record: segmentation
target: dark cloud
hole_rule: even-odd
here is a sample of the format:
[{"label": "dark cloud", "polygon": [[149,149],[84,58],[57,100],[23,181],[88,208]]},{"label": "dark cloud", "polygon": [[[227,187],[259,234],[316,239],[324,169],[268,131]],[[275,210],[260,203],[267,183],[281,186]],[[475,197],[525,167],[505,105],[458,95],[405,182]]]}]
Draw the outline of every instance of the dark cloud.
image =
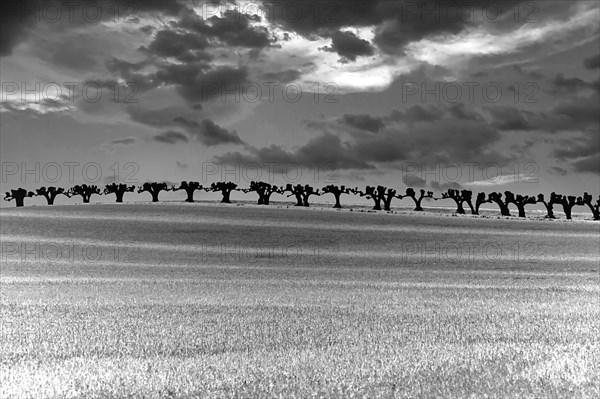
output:
[{"label": "dark cloud", "polygon": [[500,130],[506,131],[507,130],[530,130],[533,128],[529,123],[521,110],[513,107],[497,106],[485,107],[492,117],[492,125]]},{"label": "dark cloud", "polygon": [[374,49],[368,41],[360,38],[350,31],[335,31],[331,36],[332,42],[330,46],[319,48],[322,50],[330,52],[336,52],[341,58],[341,62],[355,61],[358,56],[368,56],[373,55]]},{"label": "dark cloud", "polygon": [[[423,19],[416,17],[403,16],[401,11],[396,18],[385,21],[377,27],[374,42],[381,50],[389,54],[403,54],[405,46],[411,42],[419,40],[430,35],[443,34],[456,34],[460,32],[468,26],[468,18],[463,14],[463,18],[457,20],[446,18],[427,18]],[[424,7],[424,3],[418,6]],[[420,2],[416,2],[412,4],[417,4]]]},{"label": "dark cloud", "polygon": [[392,111],[390,115],[391,120],[400,121],[410,124],[421,122],[431,122],[439,120],[444,112],[440,107],[431,105],[424,107],[420,105],[414,105],[403,111],[397,110]]},{"label": "dark cloud", "polygon": [[584,60],[583,64],[585,68],[590,69],[596,69],[600,68],[600,53],[596,55],[592,56],[585,59]]},{"label": "dark cloud", "polygon": [[138,92],[144,92],[156,88],[158,84],[158,82],[152,74],[146,75],[145,74],[138,72],[149,64],[145,61],[135,63],[113,57],[105,60],[105,65],[109,72],[116,76],[117,78],[109,79],[105,79],[112,88],[118,82],[117,77],[122,78]]},{"label": "dark cloud", "polygon": [[585,158],[596,155],[600,152],[600,138],[592,132],[587,132],[580,136],[566,140],[561,143],[562,147],[555,149],[553,155],[559,159],[564,160],[571,160],[581,158]]},{"label": "dark cloud", "polygon": [[171,144],[175,144],[181,142],[186,143],[189,141],[189,137],[183,133],[176,131],[166,131],[152,137],[152,141],[153,140],[160,143]]},{"label": "dark cloud", "polygon": [[231,132],[219,126],[209,119],[205,119],[200,123],[180,117],[178,117],[173,120],[187,129],[190,135],[207,146],[213,146],[223,144],[243,144],[243,142],[235,131]]},{"label": "dark cloud", "polygon": [[[491,20],[495,10],[489,8],[490,1],[484,0],[477,0],[466,2],[450,2],[442,0],[409,0],[327,1],[263,0],[264,10],[268,20],[289,31],[297,33],[309,39],[320,37],[330,37],[342,28],[351,26],[356,27],[375,26],[374,43],[383,51],[390,54],[402,54],[407,44],[432,36],[457,34],[470,27],[482,23],[480,16],[489,14]],[[496,31],[515,29],[515,21],[510,18],[500,18],[492,22]],[[560,13],[567,6],[561,5],[559,10],[546,10],[553,7],[543,4],[537,9],[545,9],[543,13],[539,11],[539,16],[549,17]],[[510,7],[500,6],[504,14],[524,0],[510,2]]]},{"label": "dark cloud", "polygon": [[177,26],[194,32],[197,34],[210,37],[220,45],[225,46],[256,48],[261,48],[268,47],[272,41],[269,32],[266,28],[262,27],[251,26],[251,22],[259,22],[261,18],[256,15],[243,14],[233,10],[226,11],[221,18],[214,16],[205,19],[199,16],[194,12],[189,10],[178,23]]},{"label": "dark cloud", "polygon": [[380,23],[381,19],[377,8],[383,3],[377,0],[369,1],[349,1],[345,2],[335,1],[317,2],[289,0],[263,0],[263,11],[269,21],[289,31],[297,33],[307,38],[312,39],[322,35],[328,35],[345,26],[363,26]]},{"label": "dark cloud", "polygon": [[333,165],[341,169],[366,169],[374,167],[362,160],[358,154],[353,153],[347,149],[338,136],[326,133],[311,140],[305,145],[294,151],[287,151],[279,146],[273,145],[262,148],[247,147],[248,154],[244,154],[240,152],[232,152],[226,153],[215,158],[217,162],[231,164],[248,164],[252,163],[260,165],[264,165],[269,163],[274,164],[280,169],[292,164],[302,167],[309,167]]},{"label": "dark cloud", "polygon": [[205,102],[213,98],[218,97],[224,98],[229,93],[239,93],[244,89],[245,85],[248,81],[248,69],[245,67],[234,68],[236,67],[224,66],[216,67],[211,69],[208,65],[195,63],[193,64],[171,64],[158,71],[156,74],[157,79],[164,84],[176,85],[177,90],[187,101],[195,104],[199,102]]},{"label": "dark cloud", "polygon": [[149,126],[158,127],[174,126],[175,124],[173,120],[177,117],[193,118],[198,113],[187,109],[179,107],[168,107],[156,109],[148,109],[137,106],[131,106],[126,108],[126,112],[133,121]]},{"label": "dark cloud", "polygon": [[279,72],[267,73],[263,75],[263,79],[270,81],[277,81],[283,83],[288,83],[298,79],[301,75],[301,71],[290,69]]},{"label": "dark cloud", "polygon": [[582,172],[588,172],[600,175],[600,153],[596,153],[596,154],[585,158],[575,162],[573,164],[575,171]]},{"label": "dark cloud", "polygon": [[[52,2],[63,15],[63,20],[73,10],[74,21],[69,21],[70,28],[74,29],[83,24],[87,24],[91,22],[85,19],[83,10],[90,4],[94,5],[94,10],[100,9],[98,20],[110,20],[115,18],[115,11],[119,10],[119,14],[133,22],[139,19],[140,14],[150,12],[158,12],[173,16],[178,14],[183,7],[178,0],[146,0],[142,1],[120,0],[82,0],[74,2],[70,0],[53,0]],[[28,35],[27,28],[35,26],[36,22],[45,21],[42,17],[44,2],[39,0],[20,0],[18,1],[4,1],[0,3],[0,56],[7,56],[12,54],[12,50]]]},{"label": "dark cloud", "polygon": [[135,143],[136,141],[137,140],[133,137],[128,137],[124,138],[111,141],[110,144],[117,145],[131,145]]},{"label": "dark cloud", "polygon": [[[327,162],[334,163],[341,169],[358,169],[373,168],[376,164],[418,160],[432,164],[438,162],[476,162],[482,164],[492,162],[505,165],[514,158],[507,154],[501,154],[493,149],[492,145],[499,141],[501,136],[498,130],[488,125],[481,116],[468,120],[455,118],[446,107],[436,107],[439,117],[431,118],[418,111],[394,111],[389,114],[377,116],[365,115],[347,115],[327,121],[308,121],[306,125],[321,134],[296,151],[288,151],[276,146],[261,148],[247,148],[248,154],[238,152],[225,154],[219,158],[220,161],[235,162],[281,163],[290,162],[306,166],[311,164]],[[354,134],[347,129],[352,124],[354,128],[362,130],[363,134]],[[340,137],[344,135],[352,136],[349,141],[343,143]],[[404,117],[412,114],[412,119]],[[378,133],[373,135],[378,128]]]},{"label": "dark cloud", "polygon": [[186,62],[191,62],[201,60],[209,61],[213,58],[209,53],[205,51],[209,46],[207,39],[197,34],[185,33],[179,33],[169,30],[161,30],[155,35],[154,39],[147,48],[141,46],[140,51],[166,58],[173,57]]},{"label": "dark cloud", "polygon": [[366,114],[344,114],[341,121],[347,125],[363,130],[375,133],[379,132],[380,129],[384,127],[383,121],[379,119]]},{"label": "dark cloud", "polygon": [[598,112],[600,105],[600,95],[596,92],[594,95],[587,97],[576,97],[562,102],[553,108],[550,113],[553,115],[564,116],[569,117],[572,127],[583,127],[593,125],[597,127],[600,123],[600,115]]},{"label": "dark cloud", "polygon": [[562,73],[558,73],[552,81],[551,83],[554,91],[559,92],[578,92],[585,89],[595,89],[594,83],[590,83],[576,77],[566,78]]},{"label": "dark cloud", "polygon": [[405,185],[411,187],[415,187],[420,188],[425,186],[427,181],[417,176],[410,174],[404,174],[402,180]]},{"label": "dark cloud", "polygon": [[552,174],[563,176],[565,176],[567,173],[568,172],[564,169],[557,166],[550,167],[548,171]]}]

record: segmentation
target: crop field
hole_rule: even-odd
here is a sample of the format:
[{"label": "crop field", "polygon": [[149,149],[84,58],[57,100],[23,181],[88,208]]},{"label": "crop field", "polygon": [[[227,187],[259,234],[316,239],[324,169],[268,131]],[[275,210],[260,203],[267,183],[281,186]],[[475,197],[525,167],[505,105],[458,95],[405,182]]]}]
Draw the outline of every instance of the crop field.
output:
[{"label": "crop field", "polygon": [[393,213],[273,206],[163,203],[40,207],[1,210],[0,237],[2,244],[0,286],[0,398],[61,398],[348,397],[431,397],[600,398],[600,223],[580,220],[524,220],[407,212]]}]

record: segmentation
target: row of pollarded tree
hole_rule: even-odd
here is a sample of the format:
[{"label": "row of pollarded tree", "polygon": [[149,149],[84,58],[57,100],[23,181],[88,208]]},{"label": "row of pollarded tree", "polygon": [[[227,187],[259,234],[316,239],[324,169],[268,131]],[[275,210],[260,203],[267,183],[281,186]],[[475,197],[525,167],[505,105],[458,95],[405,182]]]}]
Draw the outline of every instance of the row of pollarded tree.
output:
[{"label": "row of pollarded tree", "polygon": [[331,194],[336,198],[334,208],[342,208],[340,197],[345,194],[353,194],[373,200],[374,204],[373,209],[390,211],[393,199],[411,198],[415,204],[415,211],[423,211],[421,204],[423,199],[443,200],[452,199],[457,205],[456,213],[465,214],[465,203],[472,215],[478,215],[481,204],[494,203],[499,207],[502,216],[511,216],[509,205],[513,204],[518,208],[518,217],[526,217],[525,206],[538,203],[544,204],[548,218],[554,218],[554,205],[561,205],[567,219],[571,219],[573,207],[587,205],[592,212],[594,220],[600,220],[600,197],[594,202],[592,196],[586,192],[580,197],[551,193],[548,202],[542,193],[537,196],[514,194],[508,190],[503,193],[494,192],[487,194],[481,192],[473,199],[473,191],[450,189],[440,195],[442,197],[434,197],[433,192],[421,189],[418,196],[413,188],[407,188],[405,194],[399,194],[395,189],[382,186],[366,186],[364,191],[343,186],[328,185],[320,191],[308,185],[294,185],[278,186],[260,181],[252,181],[249,188],[239,188],[234,182],[216,182],[205,188],[199,182],[183,181],[178,185],[169,186],[165,183],[149,182],[137,187],[124,184],[109,184],[102,190],[95,185],[76,185],[67,190],[55,187],[42,187],[33,192],[20,188],[6,193],[5,201],[15,200],[17,207],[23,206],[25,197],[42,196],[46,198],[48,205],[53,205],[56,197],[63,194],[68,197],[81,196],[84,203],[89,203],[92,195],[115,195],[117,204],[122,202],[126,192],[148,192],[152,198],[152,202],[158,202],[160,191],[185,191],[187,195],[186,202],[194,202],[194,192],[199,191],[222,193],[222,203],[230,203],[231,191],[254,192],[258,195],[258,205],[269,205],[272,194],[292,196],[296,198],[296,206],[308,207],[310,197]]}]

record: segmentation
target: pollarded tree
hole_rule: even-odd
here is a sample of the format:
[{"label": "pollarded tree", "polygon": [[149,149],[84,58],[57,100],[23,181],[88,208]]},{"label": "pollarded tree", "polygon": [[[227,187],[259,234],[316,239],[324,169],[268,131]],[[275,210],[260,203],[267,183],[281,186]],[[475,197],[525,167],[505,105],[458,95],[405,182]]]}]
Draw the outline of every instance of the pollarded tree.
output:
[{"label": "pollarded tree", "polygon": [[342,194],[348,194],[350,193],[350,189],[343,186],[339,187],[334,185],[329,185],[327,186],[322,188],[322,190],[323,194],[330,193],[334,195],[335,197],[336,204],[332,207],[334,208],[342,208],[340,201],[340,198]]},{"label": "pollarded tree", "polygon": [[572,219],[572,208],[575,206],[583,206],[584,204],[582,197],[569,196],[557,194],[550,200],[554,203],[561,204],[564,212],[568,220]]},{"label": "pollarded tree", "polygon": [[303,200],[304,192],[304,188],[302,185],[298,184],[294,186],[293,185],[288,183],[282,193],[285,192],[289,191],[291,193],[287,196],[289,197],[293,195],[296,197],[296,202],[295,206],[304,206]]},{"label": "pollarded tree", "polygon": [[54,203],[55,198],[59,195],[66,195],[65,189],[60,187],[58,188],[52,186],[47,188],[46,187],[42,187],[38,189],[36,189],[36,196],[41,196],[45,197],[46,200],[48,205],[53,205]]},{"label": "pollarded tree", "polygon": [[77,196],[81,196],[83,200],[83,203],[89,203],[92,195],[96,194],[97,195],[102,195],[99,188],[95,185],[81,184],[83,185],[76,185],[70,188],[65,194],[69,197]]},{"label": "pollarded tree", "polygon": [[479,215],[479,210],[481,205],[485,203],[489,203],[490,202],[489,199],[486,198],[486,194],[482,192],[479,192],[476,198],[474,213],[472,208],[472,213],[476,215]]},{"label": "pollarded tree", "polygon": [[231,203],[230,196],[231,192],[237,189],[237,184],[230,182],[218,182],[216,183],[212,183],[209,190],[215,192],[220,191],[222,195],[221,203]]},{"label": "pollarded tree", "polygon": [[515,196],[511,191],[505,191],[505,197],[507,203],[512,203],[517,206],[518,212],[518,217],[526,217],[525,212],[525,205],[530,204],[536,204],[536,198],[533,196],[525,195],[525,196],[518,194]]},{"label": "pollarded tree", "polygon": [[316,190],[312,187],[307,184],[306,184],[303,191],[302,195],[303,205],[305,207],[309,207],[309,198],[311,195],[320,196],[321,194],[318,189]]},{"label": "pollarded tree", "polygon": [[460,191],[456,189],[448,189],[446,193],[442,193],[442,199],[453,199],[457,205],[457,209],[455,213],[460,214],[465,214],[465,209],[464,211],[463,203],[467,203],[469,205],[472,214],[476,214],[472,202],[472,192],[468,190],[464,190]]},{"label": "pollarded tree", "polygon": [[598,221],[599,219],[600,221],[600,195],[597,200],[594,204],[593,201],[592,195],[591,195],[586,192],[585,191],[583,198],[583,204],[587,204],[590,209],[593,215],[594,220]]},{"label": "pollarded tree", "polygon": [[123,203],[124,194],[127,192],[135,192],[135,186],[128,186],[122,183],[120,184],[112,183],[105,186],[104,191],[104,195],[115,194],[116,198],[116,203]]},{"label": "pollarded tree", "polygon": [[194,181],[185,182],[187,181],[182,181],[179,187],[176,187],[174,184],[171,188],[172,191],[186,190],[185,191],[187,195],[185,202],[190,202],[190,203],[194,202],[194,198],[193,198],[195,190],[203,190],[203,186],[198,182]]},{"label": "pollarded tree", "polygon": [[266,183],[260,182],[262,183],[264,187],[263,196],[263,205],[269,205],[270,203],[270,198],[273,193],[282,194],[282,190],[278,186],[269,184],[270,183]]},{"label": "pollarded tree", "polygon": [[252,192],[256,192],[259,196],[257,204],[262,205],[269,205],[270,201],[270,198],[273,193],[283,193],[276,185],[272,185],[268,183],[260,181],[259,182],[251,181],[250,188],[241,190],[245,193]]},{"label": "pollarded tree", "polygon": [[[387,188],[387,189],[384,187],[380,194],[383,200],[384,206],[384,210],[386,211],[390,211],[391,209],[391,203],[394,198],[398,198],[402,199],[402,195],[397,195],[397,191],[396,190],[391,188]],[[383,187],[379,185],[378,190],[379,192],[379,187]]]},{"label": "pollarded tree", "polygon": [[504,201],[502,198],[502,194],[497,192],[493,192],[488,195],[488,202],[493,202],[497,204],[499,206],[501,213],[502,216],[511,216],[510,211],[508,207],[508,201]]},{"label": "pollarded tree", "polygon": [[551,200],[548,202],[545,201],[544,195],[540,193],[537,198],[537,202],[540,203],[544,204],[545,207],[547,212],[546,218],[551,219],[555,219],[555,216],[553,212],[553,206],[555,202],[552,199],[557,194],[553,193],[551,194]]},{"label": "pollarded tree", "polygon": [[415,203],[416,207],[415,207],[414,211],[423,211],[423,208],[421,207],[421,203],[424,198],[433,198],[433,192],[429,191],[426,193],[424,189],[421,189],[419,198],[416,197],[416,194],[413,188],[407,188],[406,191],[406,195],[403,197],[408,197],[412,198]]},{"label": "pollarded tree", "polygon": [[364,196],[374,201],[374,205],[373,210],[381,210],[381,202],[383,199],[381,195],[380,197],[380,190],[379,190],[375,187],[370,186],[366,186],[365,192],[358,190],[358,188],[351,190],[354,194],[358,194],[362,197]]},{"label": "pollarded tree", "polygon": [[35,194],[22,188],[20,188],[16,190],[11,190],[11,192],[6,192],[5,195],[4,200],[6,201],[10,201],[15,200],[16,206],[17,207],[23,207],[24,205],[24,199],[27,197],[31,197],[35,196]]},{"label": "pollarded tree", "polygon": [[259,183],[263,182],[250,181],[250,186],[248,189],[244,189],[240,190],[245,193],[252,192],[256,192],[259,196],[258,201],[258,205],[263,205],[264,203],[264,195],[265,187]]},{"label": "pollarded tree", "polygon": [[145,182],[142,186],[138,188],[138,193],[146,192],[146,191],[150,193],[152,197],[152,202],[159,202],[159,193],[162,191],[171,191],[166,183],[152,182]]}]

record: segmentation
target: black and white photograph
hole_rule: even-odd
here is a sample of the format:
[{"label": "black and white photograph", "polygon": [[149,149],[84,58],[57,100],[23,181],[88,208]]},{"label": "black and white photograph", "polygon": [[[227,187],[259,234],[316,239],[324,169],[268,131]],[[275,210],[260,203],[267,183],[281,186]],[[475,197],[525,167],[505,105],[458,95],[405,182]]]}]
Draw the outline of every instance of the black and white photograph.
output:
[{"label": "black and white photograph", "polygon": [[91,398],[161,399],[165,398],[600,398],[600,1],[591,0],[1,0],[0,9],[0,399]]}]

